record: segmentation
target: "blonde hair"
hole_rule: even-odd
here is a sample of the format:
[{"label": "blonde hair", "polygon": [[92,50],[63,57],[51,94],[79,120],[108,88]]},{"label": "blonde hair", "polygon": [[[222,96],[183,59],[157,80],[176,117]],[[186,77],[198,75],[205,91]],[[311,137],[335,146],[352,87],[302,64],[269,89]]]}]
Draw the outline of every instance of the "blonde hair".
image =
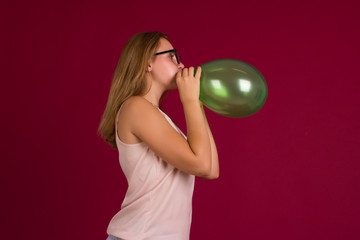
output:
[{"label": "blonde hair", "polygon": [[98,134],[115,149],[117,149],[115,138],[115,120],[117,112],[124,101],[132,96],[145,95],[147,85],[145,76],[147,67],[150,59],[154,57],[161,38],[168,39],[166,34],[159,32],[143,32],[134,35],[126,44],[122,52],[114,74],[106,107],[101,120],[98,130]]}]

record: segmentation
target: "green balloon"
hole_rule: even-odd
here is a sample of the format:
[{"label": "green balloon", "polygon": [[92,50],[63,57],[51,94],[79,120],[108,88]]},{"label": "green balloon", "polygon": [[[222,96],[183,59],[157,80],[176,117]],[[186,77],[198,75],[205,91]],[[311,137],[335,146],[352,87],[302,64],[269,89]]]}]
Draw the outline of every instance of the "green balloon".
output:
[{"label": "green balloon", "polygon": [[201,65],[202,71],[200,82],[200,101],[209,109],[219,114],[227,117],[236,118],[247,117],[257,112],[265,103],[267,96],[267,86],[265,80],[259,71],[251,65],[241,61],[233,59],[221,59],[219,60],[211,61]]}]

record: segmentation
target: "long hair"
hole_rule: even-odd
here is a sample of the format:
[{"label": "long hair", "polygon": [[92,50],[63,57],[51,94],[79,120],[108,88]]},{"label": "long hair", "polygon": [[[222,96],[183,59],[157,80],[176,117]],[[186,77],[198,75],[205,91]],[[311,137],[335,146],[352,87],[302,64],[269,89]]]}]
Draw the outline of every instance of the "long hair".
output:
[{"label": "long hair", "polygon": [[158,48],[160,39],[163,38],[168,39],[166,34],[159,32],[143,32],[134,35],[126,44],[122,52],[114,74],[112,82],[106,107],[101,120],[98,130],[98,134],[115,149],[117,149],[115,138],[115,120],[117,112],[124,101],[128,99],[129,97],[143,95],[146,93],[147,84],[145,76],[147,67],[149,63],[149,60],[155,56],[155,52]]}]

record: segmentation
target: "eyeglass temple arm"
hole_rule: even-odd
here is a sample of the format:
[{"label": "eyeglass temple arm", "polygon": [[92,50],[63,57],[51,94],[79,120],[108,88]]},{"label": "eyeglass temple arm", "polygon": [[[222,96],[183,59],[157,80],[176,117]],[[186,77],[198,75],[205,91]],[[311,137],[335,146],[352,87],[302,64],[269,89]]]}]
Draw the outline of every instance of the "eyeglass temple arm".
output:
[{"label": "eyeglass temple arm", "polygon": [[164,53],[174,52],[177,50],[173,49],[172,50],[162,51],[164,52],[155,53],[155,55],[166,54]]}]

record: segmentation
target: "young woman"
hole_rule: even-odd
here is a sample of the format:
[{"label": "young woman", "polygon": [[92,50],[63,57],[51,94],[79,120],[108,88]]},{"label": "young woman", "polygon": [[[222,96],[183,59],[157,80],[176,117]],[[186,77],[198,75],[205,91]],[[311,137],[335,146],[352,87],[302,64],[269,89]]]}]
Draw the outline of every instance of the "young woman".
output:
[{"label": "young woman", "polygon": [[[170,240],[180,240],[189,239],[192,209],[192,199],[195,176],[207,179],[216,179],[219,175],[219,168],[217,150],[201,104],[199,100],[201,67],[198,67],[194,77],[194,67],[185,68],[181,62],[177,50],[171,45],[166,34],[158,32],[137,33],[128,41],[123,50],[114,75],[106,108],[99,127],[99,134],[114,148],[118,148],[120,165],[127,179],[128,188],[120,210],[111,220],[107,230],[110,239],[139,240],[143,239]],[[185,115],[187,130],[187,138],[163,111],[158,107],[163,95],[167,90],[178,89]]]}]

